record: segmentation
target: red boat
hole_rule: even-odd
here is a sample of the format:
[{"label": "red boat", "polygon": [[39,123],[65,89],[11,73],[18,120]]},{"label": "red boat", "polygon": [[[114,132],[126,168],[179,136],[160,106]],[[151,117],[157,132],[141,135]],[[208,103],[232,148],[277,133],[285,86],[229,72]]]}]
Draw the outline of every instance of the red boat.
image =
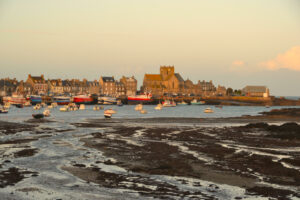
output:
[{"label": "red boat", "polygon": [[128,101],[150,101],[152,96],[153,95],[146,93],[148,94],[136,95],[132,96],[128,96]]},{"label": "red boat", "polygon": [[9,96],[3,97],[3,102],[5,103],[9,103],[14,105],[25,104],[26,100],[23,96],[15,95],[11,96]]},{"label": "red boat", "polygon": [[93,102],[93,98],[89,97],[91,96],[83,95],[80,95],[73,97],[73,102],[79,104],[91,104]]}]

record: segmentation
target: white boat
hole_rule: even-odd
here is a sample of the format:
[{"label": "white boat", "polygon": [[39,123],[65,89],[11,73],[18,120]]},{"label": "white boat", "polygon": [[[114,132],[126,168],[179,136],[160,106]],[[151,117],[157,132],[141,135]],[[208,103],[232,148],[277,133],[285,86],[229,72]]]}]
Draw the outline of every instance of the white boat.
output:
[{"label": "white boat", "polygon": [[98,104],[109,105],[117,104],[117,99],[113,97],[98,97]]},{"label": "white boat", "polygon": [[137,111],[141,111],[143,109],[143,105],[141,104],[137,104],[135,107],[136,112]]},{"label": "white boat", "polygon": [[33,110],[40,110],[41,109],[41,105],[40,104],[36,104],[33,108],[35,109]]},{"label": "white boat", "polygon": [[11,95],[13,96],[9,96],[3,97],[3,102],[6,103],[10,103],[12,105],[18,105],[23,104],[21,105],[25,104],[26,100],[23,96],[19,95]]},{"label": "white boat", "polygon": [[176,105],[189,105],[184,101],[181,102]]},{"label": "white boat", "polygon": [[96,106],[93,107],[94,112],[95,111],[99,111],[100,109],[100,107],[96,105]]},{"label": "white boat", "polygon": [[155,108],[155,110],[162,110],[163,106],[163,105],[159,103]]},{"label": "white boat", "polygon": [[207,108],[203,111],[206,113],[213,113],[214,112],[211,108]]},{"label": "white boat", "polygon": [[79,110],[85,110],[85,105],[84,104],[80,104]]},{"label": "white boat", "polygon": [[147,114],[148,113],[146,109],[145,111],[144,109],[139,112],[142,114]]},{"label": "white boat", "polygon": [[3,107],[5,110],[9,110],[10,106],[10,103],[8,102],[6,102]]},{"label": "white boat", "polygon": [[43,113],[43,114],[45,117],[49,117],[50,115],[50,110],[49,109],[45,109]]},{"label": "white boat", "polygon": [[8,110],[3,107],[0,107],[0,114],[4,114],[8,113]]},{"label": "white boat", "polygon": [[52,105],[51,106],[54,108],[58,106],[59,105],[55,102],[50,104]]},{"label": "white boat", "polygon": [[29,102],[31,101],[26,101],[24,105],[25,107],[29,107],[33,105]]},{"label": "white boat", "polygon": [[116,111],[111,108],[106,110],[105,109],[104,114],[116,114]]},{"label": "white boat", "polygon": [[68,112],[69,111],[69,107],[68,106],[64,106],[59,109],[61,112]]},{"label": "white boat", "polygon": [[205,104],[205,101],[198,101],[195,99],[191,101],[191,105],[201,105]]},{"label": "white boat", "polygon": [[167,101],[164,101],[162,105],[165,107],[176,107],[176,103],[173,101],[165,100]]}]

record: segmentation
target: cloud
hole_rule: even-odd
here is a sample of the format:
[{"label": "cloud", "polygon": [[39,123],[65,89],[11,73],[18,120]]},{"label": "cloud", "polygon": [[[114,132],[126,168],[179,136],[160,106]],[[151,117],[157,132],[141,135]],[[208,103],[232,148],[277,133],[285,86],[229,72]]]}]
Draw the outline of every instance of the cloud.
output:
[{"label": "cloud", "polygon": [[234,71],[243,70],[245,68],[246,64],[244,61],[238,60],[236,60],[232,62],[231,65],[230,70]]},{"label": "cloud", "polygon": [[261,62],[259,65],[259,66],[270,70],[287,69],[298,71],[300,71],[300,46],[297,46],[293,47],[284,53],[282,54],[278,54],[277,57],[271,60],[265,62]]}]

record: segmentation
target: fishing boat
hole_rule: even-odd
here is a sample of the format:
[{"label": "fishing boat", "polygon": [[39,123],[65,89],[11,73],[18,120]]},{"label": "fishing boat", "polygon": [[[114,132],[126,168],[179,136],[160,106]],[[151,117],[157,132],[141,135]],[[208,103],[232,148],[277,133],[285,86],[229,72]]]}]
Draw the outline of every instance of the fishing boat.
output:
[{"label": "fishing boat", "polygon": [[68,105],[70,103],[71,99],[69,96],[56,96],[54,97],[53,98],[53,102],[57,103],[57,105]]},{"label": "fishing boat", "polygon": [[98,104],[109,105],[117,104],[117,99],[113,97],[106,96],[104,97],[98,97]]},{"label": "fishing boat", "polygon": [[24,105],[25,107],[29,107],[33,105],[29,102],[31,101],[26,101]]},{"label": "fishing boat", "polygon": [[112,116],[112,114],[108,112],[104,111],[104,117],[107,118],[111,118]]},{"label": "fishing boat", "polygon": [[157,103],[157,107],[156,105],[155,110],[162,110],[163,106],[160,102],[158,105]]},{"label": "fishing boat", "polygon": [[145,111],[144,109],[139,112],[142,114],[147,114],[148,113],[146,109]]},{"label": "fishing boat", "polygon": [[195,99],[191,101],[191,105],[201,105],[205,104],[205,101],[198,101]]},{"label": "fishing boat", "polygon": [[123,106],[123,102],[122,104],[121,100],[117,100],[117,105],[119,106]]},{"label": "fishing boat", "polygon": [[32,117],[36,119],[40,119],[44,118],[44,115],[42,114],[32,114]]},{"label": "fishing boat", "polygon": [[176,107],[176,103],[173,101],[166,100],[162,103],[163,107]]},{"label": "fishing boat", "polygon": [[19,95],[11,95],[13,96],[9,96],[3,97],[3,101],[4,103],[8,103],[12,105],[21,104],[25,104],[26,100],[23,96]]},{"label": "fishing boat", "polygon": [[142,103],[144,104],[148,102],[152,101],[152,94],[150,93],[146,93],[144,94],[136,95],[132,95],[127,97],[129,105],[130,104]]},{"label": "fishing boat", "polygon": [[111,108],[106,110],[105,109],[104,113],[112,114],[116,114],[116,111]]},{"label": "fishing boat", "polygon": [[79,109],[80,110],[85,110],[85,104],[80,104]]},{"label": "fishing boat", "polygon": [[189,105],[184,101],[180,102],[176,105]]},{"label": "fishing boat", "polygon": [[37,110],[41,109],[41,104],[36,104],[33,108],[35,109],[33,110]]},{"label": "fishing boat", "polygon": [[42,97],[38,95],[31,95],[29,98],[30,101],[32,105],[41,104],[42,102]]},{"label": "fishing boat", "polygon": [[66,105],[62,107],[59,109],[61,112],[68,112],[69,111],[69,107]]},{"label": "fishing boat", "polygon": [[0,107],[0,114],[4,114],[8,113],[8,110],[3,107]]},{"label": "fishing boat", "polygon": [[50,110],[49,109],[45,109],[43,113],[43,114],[45,117],[49,117],[50,115]]},{"label": "fishing boat", "polygon": [[79,95],[74,97],[73,98],[73,102],[77,104],[89,104],[93,103],[93,98],[89,96],[85,95]]},{"label": "fishing boat", "polygon": [[135,110],[137,111],[141,111],[143,109],[143,105],[141,104],[139,104],[135,106]]},{"label": "fishing boat", "polygon": [[213,113],[214,112],[211,108],[207,108],[203,111],[206,113]]}]

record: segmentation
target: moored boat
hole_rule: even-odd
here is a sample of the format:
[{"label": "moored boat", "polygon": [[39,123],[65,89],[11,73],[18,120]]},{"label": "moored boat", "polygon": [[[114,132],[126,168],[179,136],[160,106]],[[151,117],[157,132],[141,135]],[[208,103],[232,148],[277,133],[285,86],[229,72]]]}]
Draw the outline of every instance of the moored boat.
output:
[{"label": "moored boat", "polygon": [[73,102],[77,104],[89,104],[93,103],[93,98],[89,96],[85,95],[77,95],[79,96],[74,96],[73,98]]},{"label": "moored boat", "polygon": [[165,107],[176,107],[176,103],[173,101],[166,100],[161,104]]},{"label": "moored boat", "polygon": [[44,115],[42,114],[32,114],[33,118],[38,119],[44,118]]},{"label": "moored boat", "polygon": [[53,102],[57,103],[57,105],[68,105],[70,103],[71,99],[70,97],[66,96],[57,96],[53,97]]},{"label": "moored boat", "polygon": [[177,103],[177,105],[189,105],[184,101]]},{"label": "moored boat", "polygon": [[42,97],[38,95],[31,95],[29,98],[30,101],[32,105],[41,104],[42,102]]},{"label": "moored boat", "polygon": [[0,114],[4,114],[8,113],[8,110],[3,107],[0,107]]},{"label": "moored boat", "polygon": [[25,104],[26,100],[23,96],[19,95],[11,95],[13,96],[9,96],[3,97],[3,101],[4,103],[8,103],[12,105],[21,104]]},{"label": "moored boat", "polygon": [[191,105],[201,105],[205,104],[205,101],[198,101],[195,99],[191,101]]},{"label": "moored boat", "polygon": [[213,113],[214,112],[211,108],[207,108],[203,111],[206,113]]},{"label": "moored boat", "polygon": [[114,97],[104,96],[106,97],[98,97],[98,104],[109,105],[117,104],[117,99]]},{"label": "moored boat", "polygon": [[152,94],[148,93],[144,93],[146,94],[134,95],[132,95],[127,97],[128,101],[129,104],[134,103],[142,103],[144,104],[148,102],[152,101]]}]

